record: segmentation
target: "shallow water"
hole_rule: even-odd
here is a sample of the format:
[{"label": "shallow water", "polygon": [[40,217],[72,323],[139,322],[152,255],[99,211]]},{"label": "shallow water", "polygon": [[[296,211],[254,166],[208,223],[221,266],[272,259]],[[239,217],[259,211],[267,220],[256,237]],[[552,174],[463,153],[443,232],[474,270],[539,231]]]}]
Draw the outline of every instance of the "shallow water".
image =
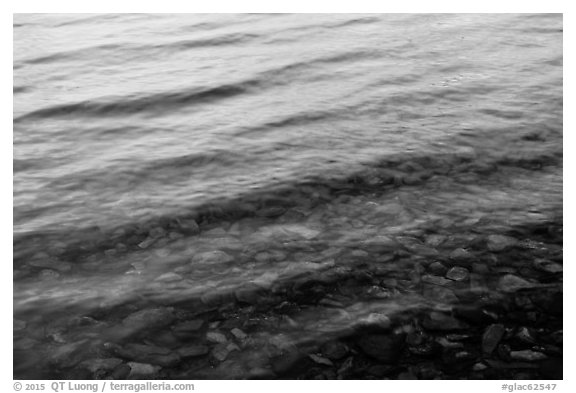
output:
[{"label": "shallow water", "polygon": [[[562,226],[562,17],[558,15],[423,14],[419,15],[15,15],[14,25],[14,317],[26,323],[26,337],[14,337],[22,351],[45,351],[47,359],[40,367],[54,366],[54,353],[71,342],[89,348],[106,340],[122,344],[135,338],[118,333],[118,322],[134,311],[159,306],[201,314],[214,308],[226,311],[226,304],[281,303],[283,298],[304,306],[292,315],[293,324],[257,328],[255,341],[280,334],[284,345],[318,341],[320,336],[345,334],[373,313],[400,314],[425,308],[445,309],[458,299],[429,296],[411,272],[422,275],[431,262],[459,260],[455,250],[470,250],[481,263],[490,264],[485,248],[486,237],[497,232],[531,242],[540,228]],[[450,290],[467,292],[471,287],[496,295],[496,282],[468,267],[477,280]],[[289,294],[316,281],[339,284],[338,295],[305,291],[305,300]],[[100,322],[86,332],[69,321],[85,315]],[[22,375],[32,368],[28,355],[14,363]],[[363,270],[381,278],[367,284],[353,277]],[[58,336],[45,331],[57,324]]]}]

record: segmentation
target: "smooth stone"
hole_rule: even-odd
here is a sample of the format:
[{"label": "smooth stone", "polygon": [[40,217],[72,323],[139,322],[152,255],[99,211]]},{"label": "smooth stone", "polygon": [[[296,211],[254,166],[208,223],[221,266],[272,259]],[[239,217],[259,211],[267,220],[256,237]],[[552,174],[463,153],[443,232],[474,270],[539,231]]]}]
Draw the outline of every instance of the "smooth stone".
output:
[{"label": "smooth stone", "polygon": [[448,270],[449,269],[440,262],[436,261],[436,262],[431,263],[428,267],[429,272],[436,276],[444,276]]},{"label": "smooth stone", "polygon": [[202,329],[204,325],[204,321],[199,319],[195,320],[190,320],[178,323],[172,329],[175,334],[188,334],[195,333]]},{"label": "smooth stone", "polygon": [[465,281],[469,279],[470,274],[468,270],[468,269],[461,267],[452,267],[446,274],[446,278],[456,281]]},{"label": "smooth stone", "polygon": [[451,259],[460,260],[468,260],[472,258],[473,258],[473,254],[463,248],[457,248],[451,252],[449,256]]},{"label": "smooth stone", "polygon": [[235,297],[239,302],[251,304],[258,304],[262,298],[263,294],[263,287],[253,284],[246,284],[246,285],[238,289],[234,293]]},{"label": "smooth stone", "polygon": [[498,252],[503,251],[517,244],[518,240],[512,237],[501,235],[489,235],[487,238],[487,246],[490,251],[494,252]]},{"label": "smooth stone", "polygon": [[131,314],[122,320],[122,324],[126,327],[136,331],[161,328],[171,324],[175,318],[173,308],[169,307],[159,308],[144,309]]},{"label": "smooth stone", "polygon": [[514,360],[522,361],[526,361],[530,362],[543,360],[549,358],[543,353],[530,350],[521,350],[519,351],[511,351],[510,353],[510,357]]},{"label": "smooth stone", "polygon": [[363,247],[371,251],[380,252],[393,250],[398,248],[399,244],[394,240],[388,236],[380,235],[367,240],[362,243]]},{"label": "smooth stone", "polygon": [[288,350],[277,356],[271,359],[271,366],[273,371],[277,374],[281,374],[285,373],[289,371],[293,368],[301,361],[302,355],[296,350]]},{"label": "smooth stone", "polygon": [[458,297],[454,293],[453,291],[447,288],[439,286],[434,285],[426,288],[425,287],[423,292],[424,296],[430,298],[434,300],[448,304],[455,303],[459,301]]},{"label": "smooth stone", "polygon": [[216,343],[225,343],[228,341],[225,335],[221,333],[217,332],[208,332],[206,335],[206,339],[211,342]]},{"label": "smooth stone", "polygon": [[226,344],[222,343],[217,345],[216,345],[211,352],[211,355],[216,359],[221,362],[225,360],[228,356],[230,352]]},{"label": "smooth stone", "polygon": [[319,364],[328,366],[333,367],[334,365],[332,361],[326,358],[313,354],[309,354],[308,357],[316,363]]},{"label": "smooth stone", "polygon": [[452,281],[442,277],[431,275],[424,275],[420,278],[422,282],[427,283],[434,285],[441,286],[446,286],[452,284]]},{"label": "smooth stone", "polygon": [[196,357],[205,355],[209,353],[209,347],[208,347],[204,345],[191,345],[189,346],[183,347],[178,349],[177,351],[181,358],[185,359],[188,358]]},{"label": "smooth stone", "polygon": [[500,342],[504,335],[506,331],[502,324],[493,324],[486,328],[483,334],[482,339],[482,349],[483,353],[487,355],[491,355],[494,351]]},{"label": "smooth stone", "polygon": [[428,317],[423,320],[423,327],[429,330],[446,331],[464,329],[465,325],[457,319],[443,313],[433,311],[428,316]]},{"label": "smooth stone", "polygon": [[439,246],[446,241],[447,237],[443,235],[432,234],[434,235],[428,235],[425,241],[425,244],[432,247],[437,247]]},{"label": "smooth stone", "polygon": [[146,376],[150,377],[158,373],[161,367],[149,364],[142,363],[136,362],[130,362],[126,364],[131,368],[130,372],[129,377],[133,377]]},{"label": "smooth stone", "polygon": [[108,371],[114,369],[122,364],[122,360],[117,358],[104,358],[102,359],[99,358],[95,359],[89,359],[81,362],[77,367],[84,368],[94,373],[100,370]]},{"label": "smooth stone", "polygon": [[245,340],[248,336],[248,335],[238,328],[233,328],[230,332],[231,334],[239,340]]},{"label": "smooth stone", "polygon": [[191,219],[187,219],[187,220],[182,219],[177,221],[180,229],[184,232],[191,235],[195,235],[199,233],[201,231],[200,230],[199,226],[195,220]]},{"label": "smooth stone", "polygon": [[320,350],[323,355],[329,359],[334,361],[342,359],[349,353],[348,347],[344,344],[338,341],[329,341],[321,346]]},{"label": "smooth stone", "polygon": [[540,286],[530,282],[522,278],[512,274],[506,274],[505,276],[501,277],[498,283],[498,286],[500,290],[507,293],[512,293],[524,289],[534,288]]},{"label": "smooth stone", "polygon": [[132,369],[131,368],[128,364],[121,364],[118,366],[111,372],[110,377],[113,380],[123,380],[127,378],[130,374]]},{"label": "smooth stone", "polygon": [[164,367],[169,367],[177,364],[180,360],[180,356],[176,353],[166,348],[152,345],[136,344],[127,344],[127,345],[116,350],[117,355],[124,358],[138,362],[156,365]]},{"label": "smooth stone", "polygon": [[149,247],[153,244],[159,239],[156,238],[148,237],[143,241],[138,244],[138,247],[142,249],[145,249]]},{"label": "smooth stone", "polygon": [[192,258],[191,263],[213,264],[222,264],[230,262],[234,260],[234,258],[228,254],[222,251],[216,250],[214,251],[204,252],[196,255]]},{"label": "smooth stone", "polygon": [[376,334],[362,335],[357,341],[357,343],[361,350],[367,355],[377,360],[387,363],[393,363],[397,361],[401,354],[404,343],[404,335],[396,335],[392,334],[388,335]]},{"label": "smooth stone", "polygon": [[562,273],[563,271],[563,265],[549,261],[543,260],[536,260],[538,261],[534,261],[533,266],[538,270],[547,273],[551,274]]}]

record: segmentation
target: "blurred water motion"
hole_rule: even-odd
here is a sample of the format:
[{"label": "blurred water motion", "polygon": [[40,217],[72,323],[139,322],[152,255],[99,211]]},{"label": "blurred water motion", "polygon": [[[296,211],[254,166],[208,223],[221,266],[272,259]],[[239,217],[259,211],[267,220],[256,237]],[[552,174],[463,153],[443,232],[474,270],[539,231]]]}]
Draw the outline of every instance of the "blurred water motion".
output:
[{"label": "blurred water motion", "polygon": [[[121,346],[141,342],[175,348],[199,340],[177,334],[180,324],[196,317],[218,326],[231,319],[251,337],[239,347],[213,347],[211,357],[222,362],[232,351],[247,364],[263,353],[267,359],[293,346],[313,346],[390,317],[393,327],[430,309],[443,312],[500,297],[517,289],[550,288],[561,274],[562,244],[562,17],[555,15],[124,15],[15,15],[14,26],[14,267],[15,377],[70,377],[69,371],[95,353],[130,359],[147,356]],[[244,377],[270,368],[259,364],[240,371],[221,366],[214,374],[204,375],[187,360],[194,371],[175,370],[163,377]],[[179,364],[164,352],[148,376]],[[204,348],[178,354],[184,360]]]}]

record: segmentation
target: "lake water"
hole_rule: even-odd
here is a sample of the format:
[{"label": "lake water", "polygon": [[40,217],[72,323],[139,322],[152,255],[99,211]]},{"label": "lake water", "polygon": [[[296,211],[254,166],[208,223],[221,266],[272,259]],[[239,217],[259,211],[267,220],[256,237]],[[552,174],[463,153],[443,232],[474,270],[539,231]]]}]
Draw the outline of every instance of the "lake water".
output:
[{"label": "lake water", "polygon": [[[184,14],[52,15],[20,15],[14,17],[14,121],[13,156],[14,314],[30,331],[55,319],[69,330],[27,336],[22,350],[52,353],[71,342],[94,345],[94,331],[108,331],[130,312],[151,307],[216,308],[230,300],[251,305],[253,292],[241,293],[248,284],[273,293],[318,274],[348,275],[362,259],[402,272],[468,244],[474,236],[515,233],[521,239],[524,229],[562,223],[562,33],[562,15],[464,14],[188,15]],[[301,309],[299,334],[263,327],[258,332],[313,341],[319,334],[339,334],[381,306],[389,312],[423,306],[431,299],[400,290],[392,303],[367,305],[365,297],[350,293],[345,317],[315,299],[316,310]],[[68,324],[70,318],[89,315],[103,325],[83,335]],[[15,368],[24,376],[39,361],[23,354]],[[433,236],[444,237],[442,250]]]}]

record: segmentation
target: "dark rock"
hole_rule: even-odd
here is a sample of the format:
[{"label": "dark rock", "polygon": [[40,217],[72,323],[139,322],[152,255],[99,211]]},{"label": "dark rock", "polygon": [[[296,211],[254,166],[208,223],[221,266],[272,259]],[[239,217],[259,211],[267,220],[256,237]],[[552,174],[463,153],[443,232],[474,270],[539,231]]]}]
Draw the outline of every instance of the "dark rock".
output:
[{"label": "dark rock", "polygon": [[444,278],[442,277],[431,275],[425,275],[421,277],[422,282],[434,285],[442,286],[446,286],[452,284],[452,281]]},{"label": "dark rock", "polygon": [[423,320],[422,326],[429,330],[445,331],[458,330],[467,327],[461,322],[455,318],[440,312],[431,312],[428,317]]},{"label": "dark rock", "polygon": [[110,378],[114,380],[123,380],[127,378],[131,373],[131,368],[129,365],[125,364],[120,364],[114,369],[110,375]]},{"label": "dark rock", "polygon": [[469,273],[468,269],[461,267],[452,267],[446,274],[446,278],[456,281],[465,281],[469,279],[469,277],[470,273]]},{"label": "dark rock", "polygon": [[437,261],[432,263],[428,266],[428,271],[435,276],[444,276],[448,270],[449,269],[440,262]]},{"label": "dark rock", "polygon": [[209,350],[208,346],[202,345],[191,345],[189,346],[183,347],[178,349],[177,351],[180,356],[180,357],[184,359],[189,358],[201,356],[208,354]]},{"label": "dark rock", "polygon": [[504,335],[506,331],[503,325],[499,324],[493,324],[488,327],[484,332],[482,339],[482,350],[484,354],[489,355],[494,351],[500,342]]},{"label": "dark rock", "polygon": [[135,378],[148,377],[144,379],[152,379],[160,371],[161,367],[149,364],[140,363],[136,362],[129,362],[128,365],[130,367],[130,371],[129,378]]},{"label": "dark rock", "polygon": [[191,320],[182,322],[175,325],[172,329],[174,333],[177,337],[189,337],[198,334],[204,325],[204,321],[199,319],[195,320]]},{"label": "dark rock", "polygon": [[165,308],[154,308],[141,310],[127,316],[122,322],[123,326],[127,327],[134,332],[139,332],[144,330],[148,331],[164,327],[171,324],[175,318],[172,307],[167,307]]},{"label": "dark rock", "polygon": [[283,374],[289,371],[297,365],[303,356],[296,350],[290,350],[284,352],[278,356],[271,359],[271,363],[272,369],[276,374]]},{"label": "dark rock", "polygon": [[448,304],[453,303],[457,303],[459,300],[452,290],[439,286],[434,285],[430,285],[429,287],[424,288],[423,295],[428,298],[434,300],[444,303]]},{"label": "dark rock", "polygon": [[176,353],[166,348],[151,345],[137,344],[128,344],[125,346],[120,348],[116,348],[115,352],[118,356],[141,363],[144,363],[167,367],[173,366],[180,361],[180,356]]},{"label": "dark rock", "polygon": [[494,316],[490,313],[486,311],[483,307],[479,306],[458,306],[453,309],[455,315],[459,318],[467,321],[472,323],[482,325],[494,321]]},{"label": "dark rock", "polygon": [[339,360],[345,357],[349,352],[348,347],[343,343],[339,341],[329,341],[322,345],[320,349],[322,353],[326,357],[331,360]]},{"label": "dark rock", "polygon": [[117,358],[109,358],[101,359],[95,358],[97,359],[89,359],[81,362],[77,367],[86,369],[93,373],[104,370],[104,371],[108,371],[112,370],[116,368],[121,364],[122,364],[122,360]]},{"label": "dark rock", "polygon": [[404,344],[404,335],[396,334],[385,335],[381,334],[370,334],[361,337],[356,341],[361,350],[367,355],[377,360],[387,363],[393,363],[397,361],[401,355]]},{"label": "dark rock", "polygon": [[234,294],[237,300],[242,303],[254,304],[258,304],[262,298],[264,292],[263,288],[255,284],[248,284],[240,288],[235,291]]},{"label": "dark rock", "polygon": [[489,235],[487,238],[487,246],[490,251],[495,252],[500,252],[505,250],[517,244],[518,240],[512,237],[501,235]]}]

